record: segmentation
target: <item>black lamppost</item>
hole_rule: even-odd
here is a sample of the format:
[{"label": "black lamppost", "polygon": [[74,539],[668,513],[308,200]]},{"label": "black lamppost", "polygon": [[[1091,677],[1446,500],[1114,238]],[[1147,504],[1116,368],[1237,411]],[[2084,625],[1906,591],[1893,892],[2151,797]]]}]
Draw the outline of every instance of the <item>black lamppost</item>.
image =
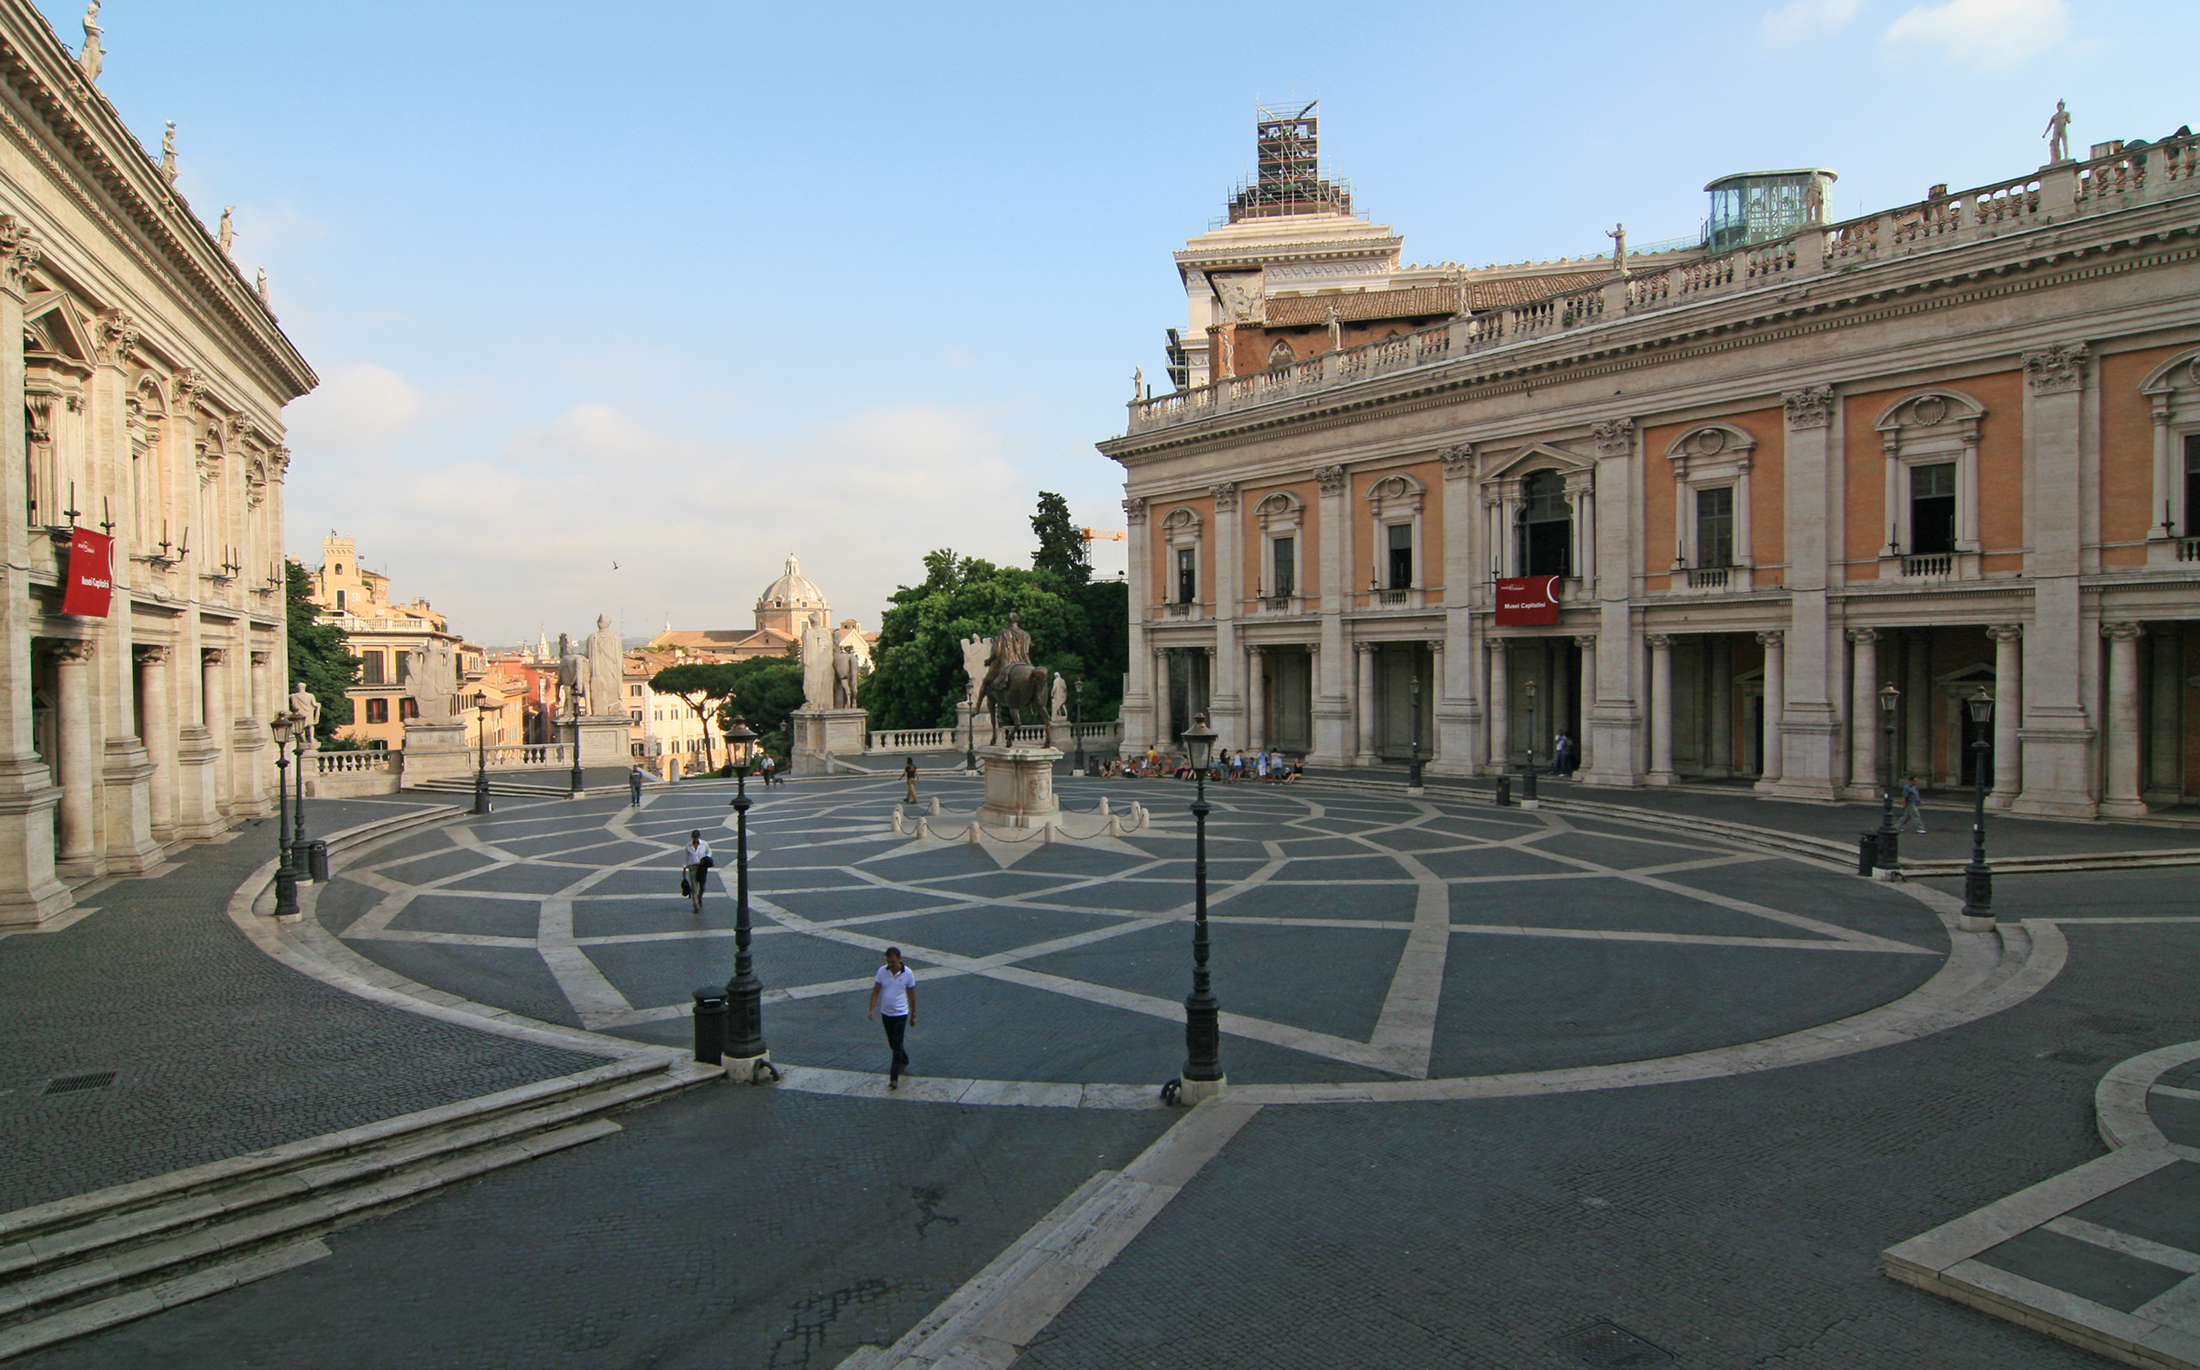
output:
[{"label": "black lamppost", "polygon": [[754,974],[750,948],[752,938],[747,865],[747,817],[751,804],[744,789],[749,767],[746,749],[758,736],[738,717],[724,735],[727,746],[742,759],[731,764],[737,781],[737,795],[730,803],[737,813],[735,970],[725,989],[728,1006],[725,1057],[734,1061],[762,1062],[767,1050],[761,1026],[761,983]]},{"label": "black lamppost", "polygon": [[1521,797],[1524,804],[1537,802],[1535,753],[1536,755],[1537,684],[1533,679],[1526,683],[1528,723],[1526,758]]},{"label": "black lamppost", "polygon": [[969,712],[966,728],[966,773],[974,773],[977,768],[974,746],[976,707],[972,705]]},{"label": "black lamppost", "polygon": [[486,735],[489,707],[485,693],[477,693],[476,703],[477,713],[477,768],[473,814],[478,816],[490,814],[489,784],[486,770]]},{"label": "black lamppost", "polygon": [[1207,913],[1205,827],[1211,809],[1204,797],[1204,781],[1215,735],[1204,712],[1195,716],[1193,727],[1180,735],[1196,778],[1197,792],[1191,811],[1195,818],[1195,921],[1193,990],[1185,1001],[1187,1058],[1180,1076],[1180,1094],[1193,1096],[1193,1103],[1216,1092],[1226,1079],[1219,1058],[1219,1005],[1213,994],[1208,966],[1210,952]]},{"label": "black lamppost", "polygon": [[1409,692],[1411,706],[1410,729],[1410,755],[1408,785],[1408,794],[1419,795],[1423,789],[1422,761],[1419,744],[1421,695],[1421,687],[1417,672],[1411,677]]},{"label": "black lamppost", "polygon": [[1890,681],[1877,694],[1882,718],[1884,787],[1881,824],[1878,835],[1877,871],[1882,879],[1892,879],[1898,860],[1899,833],[1894,816],[1895,777],[1896,773],[1895,742],[1900,691]]},{"label": "black lamppost", "polygon": [[290,834],[288,757],[286,749],[290,744],[295,721],[293,716],[286,713],[273,719],[270,726],[277,750],[279,804],[278,823],[279,860],[275,876],[275,899],[273,914],[278,917],[297,916],[300,912],[297,897],[297,873],[293,866]]},{"label": "black lamppost", "polygon": [[295,784],[295,805],[292,817],[293,828],[291,846],[294,868],[310,880],[310,869],[304,834],[304,803],[307,779],[304,763],[304,753],[308,744],[313,741],[312,726],[303,715],[293,713],[295,724],[295,753],[298,769]]},{"label": "black lamppost", "polygon": [[1073,772],[1081,777],[1086,771],[1086,762],[1082,745],[1081,722],[1081,695],[1082,677],[1072,680],[1070,687],[1073,707],[1073,740],[1075,748],[1075,757],[1073,765]]},{"label": "black lamppost", "polygon": [[1974,757],[1975,807],[1971,862],[1965,868],[1964,903],[1961,913],[1966,930],[1985,931],[1995,923],[1992,907],[1992,872],[1985,855],[1984,819],[1989,758],[1992,748],[1990,739],[1995,701],[1982,684],[1976,695],[1964,704],[1979,735],[1971,745]]}]

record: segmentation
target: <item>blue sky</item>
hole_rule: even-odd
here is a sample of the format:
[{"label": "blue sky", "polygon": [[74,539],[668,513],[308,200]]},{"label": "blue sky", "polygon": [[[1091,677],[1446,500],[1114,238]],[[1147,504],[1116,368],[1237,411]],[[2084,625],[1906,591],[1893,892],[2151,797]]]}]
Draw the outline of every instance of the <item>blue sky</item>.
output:
[{"label": "blue sky", "polygon": [[[1322,99],[1324,158],[1354,183],[1358,207],[1405,235],[1407,260],[1488,263],[1602,252],[1615,219],[1640,243],[1694,233],[1710,178],[1758,167],[1834,166],[1839,216],[2021,174],[2046,159],[2040,132],[2058,97],[2071,102],[2075,144],[2164,133],[2200,117],[2182,54],[2190,6],[2134,0],[1798,0],[1782,3],[1184,7],[470,4],[108,0],[102,89],[148,146],[176,119],[183,193],[209,223],[235,202],[240,267],[268,269],[275,310],[324,383],[290,410],[289,551],[315,566],[328,528],[357,537],[363,559],[485,643],[584,630],[604,610],[629,631],[748,624],[753,598],[792,550],[842,613],[875,628],[884,599],[937,546],[1022,564],[1035,491],[1060,490],[1088,525],[1121,528],[1119,471],[1090,445],[1120,429],[1133,366],[1160,377],[1162,329],[1181,325],[1183,298],[1168,254],[1207,225],[1250,162],[1255,101]],[[41,1],[65,43],[79,43],[81,4]],[[1121,544],[1099,543],[1098,565],[1120,568]]]}]

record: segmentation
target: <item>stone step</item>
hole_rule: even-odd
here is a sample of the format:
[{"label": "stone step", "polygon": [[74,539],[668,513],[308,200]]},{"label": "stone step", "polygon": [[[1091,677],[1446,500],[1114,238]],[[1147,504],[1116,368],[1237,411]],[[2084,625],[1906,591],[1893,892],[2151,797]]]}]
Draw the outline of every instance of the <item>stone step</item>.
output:
[{"label": "stone step", "polygon": [[318,1236],[388,1205],[409,1201],[442,1186],[619,1131],[610,1114],[720,1074],[653,1054],[468,1101],[0,1216],[0,1359],[167,1307],[297,1263]]}]

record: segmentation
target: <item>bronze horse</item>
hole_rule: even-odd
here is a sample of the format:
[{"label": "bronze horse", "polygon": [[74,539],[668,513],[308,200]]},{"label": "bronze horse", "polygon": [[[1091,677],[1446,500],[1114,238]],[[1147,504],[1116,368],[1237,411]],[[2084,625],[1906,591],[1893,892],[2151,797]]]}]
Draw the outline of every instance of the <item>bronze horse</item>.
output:
[{"label": "bronze horse", "polygon": [[1049,715],[1052,678],[1049,670],[1020,662],[988,675],[982,687],[979,702],[990,709],[993,722],[992,746],[1000,745],[1003,710],[1014,710],[1013,727],[1022,727],[1026,710],[1037,710],[1042,721]]}]

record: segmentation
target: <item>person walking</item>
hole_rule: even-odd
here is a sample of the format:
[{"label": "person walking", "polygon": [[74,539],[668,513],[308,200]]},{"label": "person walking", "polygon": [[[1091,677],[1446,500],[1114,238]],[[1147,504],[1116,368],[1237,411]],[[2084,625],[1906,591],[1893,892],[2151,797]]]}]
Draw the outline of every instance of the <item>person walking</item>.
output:
[{"label": "person walking", "polygon": [[891,1053],[889,1090],[897,1090],[899,1077],[910,1065],[905,1046],[905,1032],[914,1022],[915,980],[914,973],[903,964],[899,948],[889,946],[884,953],[884,963],[875,974],[866,1017],[882,1020]]},{"label": "person walking", "polygon": [[902,774],[905,781],[905,802],[911,804],[917,803],[916,784],[918,771],[912,756],[906,758]]},{"label": "person walking", "polygon": [[1897,826],[1899,832],[1907,829],[1910,819],[1914,816],[1917,822],[1917,832],[1923,836],[1926,832],[1921,802],[1921,795],[1915,776],[1905,778],[1902,791],[1903,811]]},{"label": "person walking", "polygon": [[689,896],[693,912],[699,917],[702,912],[702,899],[708,872],[714,865],[711,849],[698,830],[691,830],[690,838],[683,854],[683,892]]},{"label": "person walking", "polygon": [[639,808],[644,781],[644,771],[637,761],[632,767],[628,778],[629,782],[631,801],[631,807]]},{"label": "person walking", "polygon": [[775,782],[775,772],[776,768],[774,760],[768,752],[762,756],[760,767],[762,782],[767,788]]},{"label": "person walking", "polygon": [[1553,775],[1559,777],[1571,777],[1574,764],[1572,739],[1562,731],[1555,736],[1554,747]]}]

